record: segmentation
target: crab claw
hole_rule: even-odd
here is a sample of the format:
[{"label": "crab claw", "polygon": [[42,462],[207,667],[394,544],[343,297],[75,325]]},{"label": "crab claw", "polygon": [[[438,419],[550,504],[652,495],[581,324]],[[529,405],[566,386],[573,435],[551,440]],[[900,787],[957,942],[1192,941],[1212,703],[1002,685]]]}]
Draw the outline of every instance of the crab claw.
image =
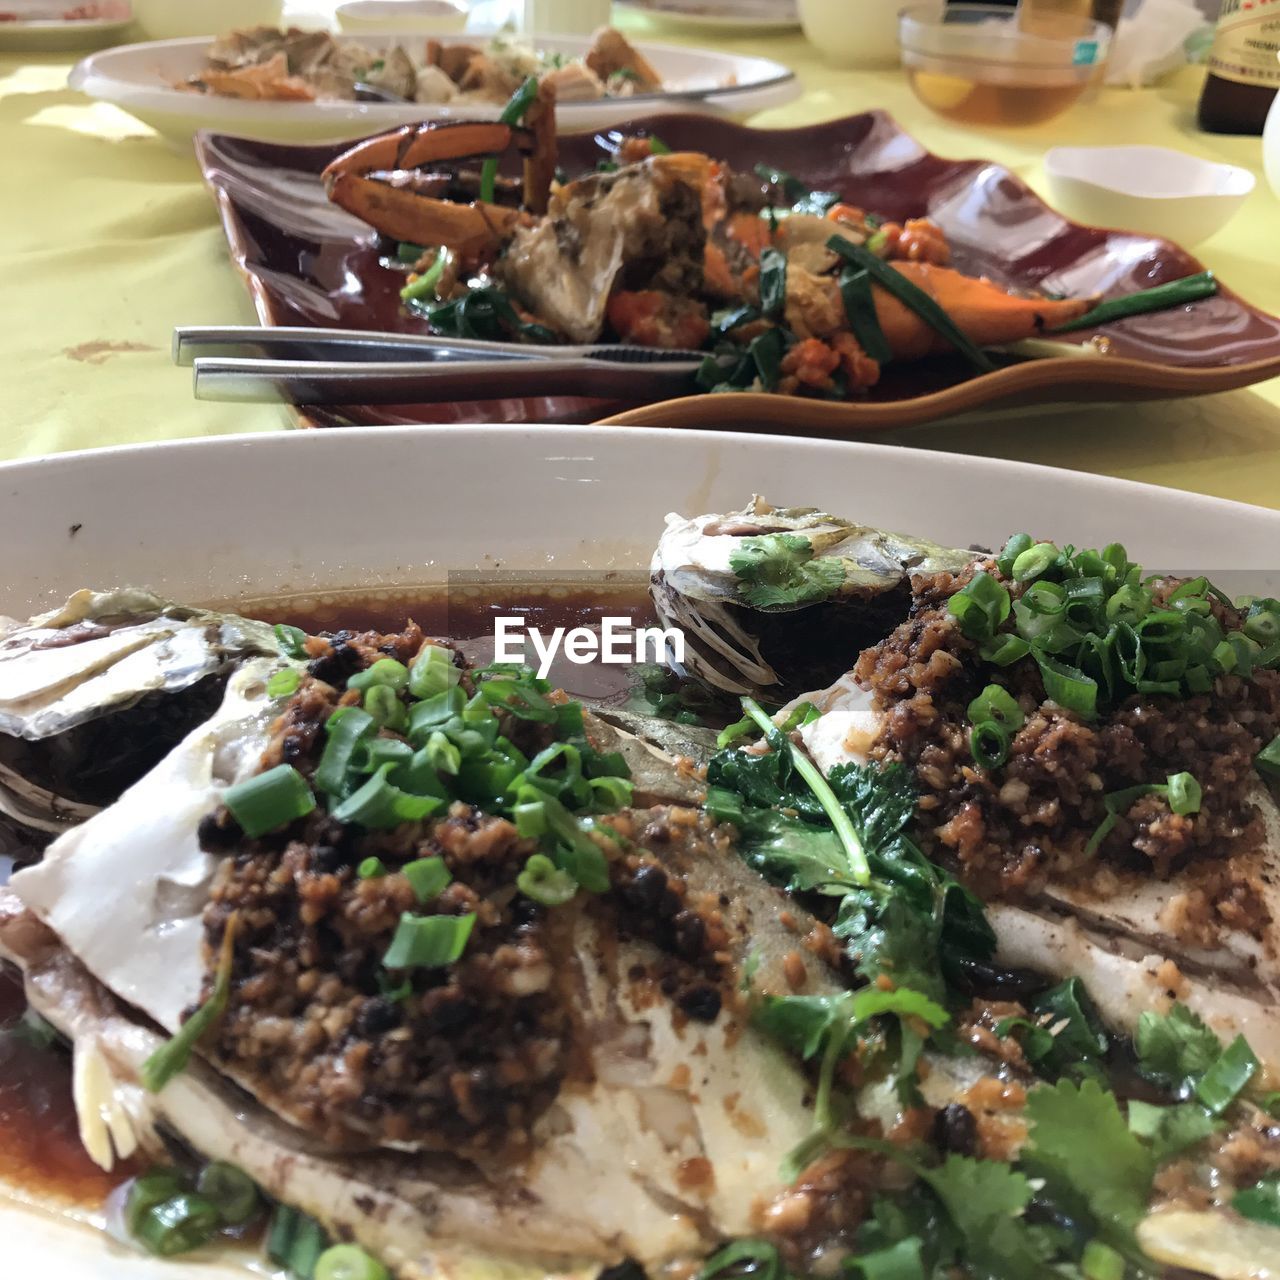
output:
[{"label": "crab claw", "polygon": [[493,256],[502,248],[522,219],[520,211],[481,201],[465,204],[431,198],[416,191],[415,172],[448,162],[499,155],[515,145],[525,156],[524,205],[531,212],[544,213],[555,168],[554,94],[541,92],[527,111],[528,128],[518,128],[499,122],[458,122],[413,124],[360,142],[332,161],[321,174],[329,199],[390,237],[422,245],[445,245],[467,257]]}]

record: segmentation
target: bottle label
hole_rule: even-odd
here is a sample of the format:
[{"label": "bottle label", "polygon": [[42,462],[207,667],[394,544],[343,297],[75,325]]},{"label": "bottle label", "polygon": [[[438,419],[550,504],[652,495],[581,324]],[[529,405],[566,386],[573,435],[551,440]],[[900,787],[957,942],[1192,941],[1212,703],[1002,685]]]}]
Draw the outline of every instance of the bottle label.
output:
[{"label": "bottle label", "polygon": [[1221,14],[1208,64],[1211,73],[1223,79],[1243,84],[1280,87],[1280,0],[1223,0]]}]

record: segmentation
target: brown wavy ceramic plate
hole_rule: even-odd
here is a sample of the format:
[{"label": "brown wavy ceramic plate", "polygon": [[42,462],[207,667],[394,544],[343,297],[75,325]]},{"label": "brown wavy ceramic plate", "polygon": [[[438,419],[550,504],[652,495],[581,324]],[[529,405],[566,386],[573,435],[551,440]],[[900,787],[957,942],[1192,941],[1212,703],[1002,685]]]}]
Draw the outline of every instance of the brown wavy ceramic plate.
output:
[{"label": "brown wavy ceramic plate", "polygon": [[[512,399],[440,405],[352,406],[305,410],[308,425],[437,422],[607,421],[627,424],[754,427],[837,436],[922,423],[975,410],[1051,403],[1157,399],[1236,389],[1280,374],[1280,319],[1262,312],[1224,286],[1217,296],[1183,307],[1128,319],[1105,327],[1111,354],[1095,358],[1059,358],[1022,362],[973,378],[958,358],[889,366],[880,384],[864,398],[841,403],[759,394],[704,395],[637,407],[573,398]],[[635,120],[634,129],[656,131],[672,148],[702,151],[747,171],[759,161],[785,168],[814,190],[835,190],[846,200],[895,220],[928,215],[946,231],[960,270],[988,275],[1009,288],[1113,296],[1145,288],[1203,270],[1196,258],[1166,240],[1074,224],[1052,210],[1014,174],[988,161],[950,161],[931,154],[880,111],[800,129],[762,130],[704,116],[670,115]],[[426,326],[399,305],[402,275],[380,265],[375,232],[325,200],[318,176],[336,148],[291,146],[201,134],[196,151],[207,181],[216,196],[234,260],[244,274],[262,324],[352,327],[372,331],[420,331]],[[571,173],[588,172],[606,152],[597,134],[562,135],[560,164]],[[1083,330],[1071,338],[1084,344],[1092,334]]]}]

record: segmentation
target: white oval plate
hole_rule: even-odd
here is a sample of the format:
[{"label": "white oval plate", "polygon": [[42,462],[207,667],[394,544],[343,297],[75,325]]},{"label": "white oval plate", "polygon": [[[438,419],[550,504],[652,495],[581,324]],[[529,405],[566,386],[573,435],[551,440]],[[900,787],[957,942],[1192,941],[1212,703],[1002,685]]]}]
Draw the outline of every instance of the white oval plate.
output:
[{"label": "white oval plate", "polygon": [[[0,546],[10,547],[0,612],[22,617],[60,601],[80,586],[145,585],[184,601],[213,603],[301,591],[441,582],[450,569],[645,569],[668,511],[696,514],[740,507],[757,491],[779,504],[819,506],[856,520],[960,545],[1000,543],[1013,531],[1098,547],[1117,538],[1147,566],[1196,571],[1248,570],[1233,589],[1280,595],[1280,512],[1129,482],[1009,462],[868,444],[660,428],[379,427],[218,438],[61,455],[0,466]],[[59,1280],[228,1280],[245,1273],[232,1261],[155,1262],[127,1252],[82,1227],[4,1198],[0,1187],[0,1240],[4,1241],[6,1275],[56,1275]]]},{"label": "white oval plate", "polygon": [[132,24],[131,19],[23,19],[0,23],[0,52],[76,52],[100,48],[122,39]]},{"label": "white oval plate", "polygon": [[[201,37],[124,46],[91,56],[74,67],[68,84],[91,97],[115,104],[175,141],[186,142],[201,128],[268,140],[292,142],[347,140],[419,120],[497,119],[502,106],[327,102],[305,103],[251,101],[190,92],[174,87],[203,69],[210,38]],[[745,115],[790,100],[801,91],[791,69],[766,59],[659,44],[637,45],[662,76],[668,92],[561,104],[557,111],[560,127],[565,130],[607,128],[639,115],[673,111],[706,111]],[[420,49],[428,38],[420,32],[388,35],[338,35],[338,42],[383,50],[394,40],[411,50]],[[585,54],[591,42],[587,37],[541,35],[528,38],[538,48],[573,56]],[[478,43],[487,37],[473,33],[442,39],[442,43]]]}]

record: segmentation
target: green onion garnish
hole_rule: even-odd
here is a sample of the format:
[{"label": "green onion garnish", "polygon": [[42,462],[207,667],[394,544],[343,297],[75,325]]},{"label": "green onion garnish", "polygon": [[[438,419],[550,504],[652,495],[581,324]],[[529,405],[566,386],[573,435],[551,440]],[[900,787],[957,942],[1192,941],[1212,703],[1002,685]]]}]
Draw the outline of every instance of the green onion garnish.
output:
[{"label": "green onion garnish", "polygon": [[839,235],[833,235],[826,242],[827,247],[868,272],[872,280],[894,296],[918,316],[981,372],[992,372],[996,368],[988,356],[965,335],[941,306],[930,296],[868,249]]},{"label": "green onion garnish", "polygon": [[671,153],[671,147],[656,135],[650,134],[648,138],[651,154],[656,155],[663,155]]},{"label": "green onion garnish", "polygon": [[376,661],[366,669],[351,676],[347,682],[347,688],[363,691],[377,685],[385,685],[398,692],[403,690],[409,682],[409,670],[404,664],[394,658],[383,658]]},{"label": "green onion garnish", "polygon": [[293,765],[282,764],[231,786],[223,794],[222,801],[248,837],[256,839],[312,812],[316,806],[315,798],[306,781]]},{"label": "green onion garnish", "polygon": [[1183,772],[1169,776],[1165,784],[1141,784],[1108,794],[1103,799],[1108,814],[1086,845],[1085,854],[1091,857],[1105,838],[1117,824],[1119,818],[1138,799],[1147,795],[1159,795],[1165,797],[1172,813],[1187,815],[1199,813],[1202,797],[1202,790],[1199,783],[1190,773]]},{"label": "green onion garnish", "polygon": [[[499,118],[501,124],[514,125],[521,121],[536,98],[538,90],[538,78],[530,75],[515,92],[504,108]],[[482,167],[479,194],[480,201],[490,203],[494,202],[498,169],[498,158],[487,156]]]},{"label": "green onion garnish", "polygon": [[212,994],[165,1044],[151,1054],[142,1064],[139,1074],[144,1087],[150,1092],[157,1093],[186,1068],[191,1054],[199,1042],[221,1019],[229,1001],[235,937],[239,917],[234,913],[229,917],[224,930]]},{"label": "green onion garnish", "polygon": [[1058,333],[1094,327],[1127,317],[1185,305],[1218,293],[1218,285],[1212,272],[1206,271],[1121,297],[1103,301],[1083,315],[1054,328],[1051,332]]},{"label": "green onion garnish", "polygon": [[1196,779],[1187,771],[1168,776],[1167,800],[1172,813],[1179,815],[1188,815],[1198,813],[1202,803],[1202,788]]},{"label": "green onion garnish", "polygon": [[383,1265],[356,1244],[339,1244],[328,1248],[317,1260],[310,1280],[389,1280],[389,1273]]},{"label": "green onion garnish", "polygon": [[274,699],[278,699],[292,696],[297,690],[301,683],[302,673],[295,668],[285,668],[272,674],[267,683],[267,695]]},{"label": "green onion garnish", "polygon": [[1012,562],[1011,575],[1016,582],[1023,583],[1037,578],[1059,559],[1060,551],[1053,543],[1041,542],[1028,547],[1019,553]]},{"label": "green onion garnish", "polygon": [[359,789],[331,810],[332,815],[337,821],[358,825],[370,830],[392,829],[405,823],[421,821],[441,808],[445,802],[439,797],[430,795],[420,796],[403,791],[390,782],[388,775],[395,766],[389,764],[381,766]]},{"label": "green onion garnish", "polygon": [[1200,1079],[1195,1088],[1197,1098],[1212,1115],[1220,1115],[1240,1093],[1259,1070],[1260,1064],[1244,1037],[1238,1035]]},{"label": "green onion garnish", "polygon": [[177,1171],[161,1168],[152,1170],[132,1180],[126,1194],[123,1209],[124,1223],[130,1235],[136,1237],[144,1217],[155,1207],[181,1193],[184,1189],[184,1184]]},{"label": "green onion garnish", "polygon": [[452,876],[441,857],[429,857],[410,862],[401,868],[402,874],[408,879],[420,905],[435,900],[452,881]]},{"label": "green onion garnish", "polygon": [[462,955],[476,919],[474,913],[461,916],[438,916],[420,917],[404,912],[383,960],[383,965],[388,969],[435,968],[452,964]]},{"label": "green onion garnish", "polygon": [[240,1226],[249,1222],[259,1211],[261,1200],[256,1184],[248,1175],[234,1165],[216,1160],[202,1169],[197,1180],[196,1189],[199,1194],[215,1206],[223,1224],[230,1226]]},{"label": "green onion garnish", "polygon": [[370,856],[362,860],[357,867],[357,877],[362,880],[381,878],[387,874],[387,868],[381,859],[375,856]]},{"label": "green onion garnish", "polygon": [[326,744],[314,776],[315,787],[333,796],[342,796],[346,791],[348,776],[358,744],[376,732],[378,724],[372,715],[356,707],[344,706],[335,710],[325,722]]},{"label": "green onion garnish", "polygon": [[307,638],[306,633],[299,628],[285,624],[276,624],[273,629],[274,635],[283,652],[290,658],[299,659],[306,657],[305,644]]},{"label": "green onion garnish", "polygon": [[987,719],[974,724],[970,734],[970,748],[974,759],[980,768],[989,771],[1002,766],[1008,759],[1010,746],[1009,737],[1005,729],[994,720]]},{"label": "green onion garnish", "polygon": [[968,584],[951,597],[948,604],[949,612],[956,618],[962,632],[971,639],[982,641],[992,640],[998,628],[1008,617],[1012,608],[1010,595],[1005,587],[984,571],[978,571]]},{"label": "green onion garnish", "polygon": [[436,256],[427,270],[405,285],[400,291],[400,299],[405,302],[421,301],[428,298],[434,299],[437,287],[452,256],[451,250],[442,246],[436,250]]},{"label": "green onion garnish", "polygon": [[380,727],[393,731],[398,731],[406,727],[408,723],[407,709],[394,689],[388,685],[376,684],[366,689],[363,701],[364,709]]},{"label": "green onion garnish", "polygon": [[852,332],[867,356],[882,364],[892,359],[892,351],[876,314],[871,287],[871,278],[867,271],[847,269],[840,275],[840,289],[845,312]]},{"label": "green onion garnish", "polygon": [[425,644],[411,662],[408,673],[408,685],[411,695],[417,700],[426,700],[446,693],[461,681],[461,671],[454,666],[452,651],[439,646]]},{"label": "green onion garnish", "polygon": [[151,1254],[161,1257],[173,1257],[190,1252],[208,1243],[223,1226],[217,1207],[203,1197],[189,1192],[181,1192],[169,1199],[152,1206],[140,1216],[134,1236]]},{"label": "green onion garnish", "polygon": [[755,700],[748,697],[742,699],[743,710],[755,721],[775,750],[787,751],[790,755],[793,766],[814,794],[829,819],[848,860],[851,878],[855,884],[864,885],[870,882],[871,875],[866,853],[849,816],[821,772],[809,757],[794,746],[789,737],[780,733],[770,717]]},{"label": "green onion garnish", "polygon": [[1015,732],[1025,724],[1025,715],[1017,702],[1007,690],[995,684],[989,684],[968,706],[967,713],[970,723],[977,724],[984,721],[994,721],[1006,729]]},{"label": "green onion garnish", "polygon": [[550,858],[542,854],[533,854],[517,877],[517,889],[527,897],[544,905],[552,907],[562,905],[574,897],[579,887],[577,881],[566,872],[557,868]]},{"label": "green onion garnish", "polygon": [[301,1212],[282,1204],[276,1207],[269,1226],[266,1249],[268,1259],[282,1268],[293,1277],[312,1277],[319,1258],[327,1246],[327,1238],[321,1226],[316,1220]]}]

